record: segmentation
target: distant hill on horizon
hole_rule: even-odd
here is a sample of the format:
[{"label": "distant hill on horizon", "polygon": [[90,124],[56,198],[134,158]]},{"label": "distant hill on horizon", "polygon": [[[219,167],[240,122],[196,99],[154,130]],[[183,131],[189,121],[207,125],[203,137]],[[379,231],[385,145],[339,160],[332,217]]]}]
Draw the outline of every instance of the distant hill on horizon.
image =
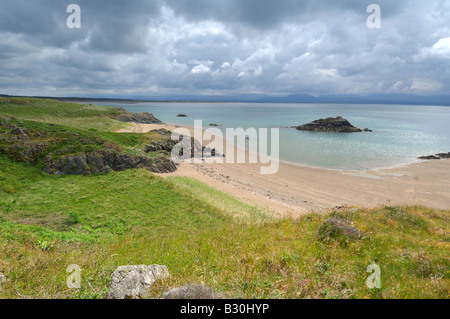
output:
[{"label": "distant hill on horizon", "polygon": [[[364,96],[358,95],[328,95],[314,96],[306,94],[294,94],[286,96],[272,96],[260,94],[244,94],[231,96],[223,95],[208,96],[202,95],[185,95],[163,96],[107,96],[65,97],[29,96],[19,96],[22,97],[43,98],[67,101],[120,102],[126,103],[147,102],[233,102],[256,103],[312,103],[335,104],[392,104],[415,105],[427,105],[450,106],[450,95],[423,96],[408,94],[372,94]],[[0,97],[18,97],[11,95],[4,95],[0,94]]]}]

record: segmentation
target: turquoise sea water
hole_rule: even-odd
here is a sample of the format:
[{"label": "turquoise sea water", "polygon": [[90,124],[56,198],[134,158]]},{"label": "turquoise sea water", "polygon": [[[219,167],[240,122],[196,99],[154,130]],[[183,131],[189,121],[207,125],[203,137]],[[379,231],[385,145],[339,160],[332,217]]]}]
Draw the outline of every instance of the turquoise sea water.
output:
[{"label": "turquoise sea water", "polygon": [[[414,162],[420,156],[446,152],[450,152],[450,107],[401,105],[356,105],[324,104],[206,103],[139,103],[133,104],[99,103],[103,105],[121,107],[133,112],[150,112],[166,123],[194,126],[194,120],[202,120],[205,128],[211,123],[220,124],[223,131],[227,128],[277,128],[304,124],[320,118],[342,116],[356,127],[373,129],[372,133],[327,133],[305,132],[284,128],[280,128],[280,159],[300,164],[335,169],[362,170],[389,167]],[[187,114],[188,118],[178,118],[179,113]]]}]

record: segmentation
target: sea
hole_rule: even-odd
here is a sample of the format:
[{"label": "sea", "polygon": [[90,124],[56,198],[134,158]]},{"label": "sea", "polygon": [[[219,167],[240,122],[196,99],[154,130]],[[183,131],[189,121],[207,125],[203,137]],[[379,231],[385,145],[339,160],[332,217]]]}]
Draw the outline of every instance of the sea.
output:
[{"label": "sea", "polygon": [[[271,128],[279,128],[279,154],[280,160],[303,165],[339,170],[347,170],[362,171],[394,167],[417,162],[420,156],[450,152],[450,107],[446,106],[334,104],[220,103],[193,103],[139,102],[130,104],[120,103],[95,103],[106,106],[121,107],[129,111],[138,113],[148,112],[166,123],[178,125],[194,126],[194,120],[202,120],[204,128],[208,128],[210,124],[219,124],[218,128],[225,132],[226,128],[267,128],[269,132]],[[351,133],[328,133],[299,131],[290,127],[308,123],[317,119],[343,116],[353,125],[362,129],[369,128],[373,132]],[[188,117],[176,117],[183,113]],[[268,141],[270,151],[270,134]]]}]

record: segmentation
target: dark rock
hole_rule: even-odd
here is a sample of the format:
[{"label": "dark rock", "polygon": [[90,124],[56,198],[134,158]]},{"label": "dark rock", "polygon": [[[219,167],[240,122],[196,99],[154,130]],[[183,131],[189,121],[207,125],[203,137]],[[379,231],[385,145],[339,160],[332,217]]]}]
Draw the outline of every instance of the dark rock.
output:
[{"label": "dark rock", "polygon": [[215,299],[223,299],[224,297],[223,295],[215,292],[210,288],[204,285],[194,284],[189,284],[184,286],[172,289],[164,293],[162,297],[164,299],[196,299],[201,300],[210,299],[208,300]]},{"label": "dark rock", "polygon": [[343,133],[358,132],[362,132],[362,130],[352,125],[345,119],[339,116],[340,117],[334,118],[320,119],[307,124],[296,127],[297,130],[307,131],[320,132]]},{"label": "dark rock", "polygon": [[418,158],[418,159],[425,160],[440,160],[441,158],[437,156],[433,155],[428,155],[430,156],[423,156]]},{"label": "dark rock", "polygon": [[178,114],[177,117],[189,117],[185,114]]},{"label": "dark rock", "polygon": [[208,147],[202,147],[203,157],[208,157],[210,156],[215,157],[216,155],[216,149],[212,149]]},{"label": "dark rock", "polygon": [[44,172],[55,175],[87,175],[107,173],[111,171],[122,171],[127,169],[140,168],[145,168],[152,172],[159,173],[167,173],[176,171],[177,167],[168,157],[159,157],[154,159],[144,156],[138,156],[126,153],[120,153],[105,150],[86,153],[70,156],[63,156],[55,159],[56,154],[49,154],[44,160]]},{"label": "dark rock", "polygon": [[367,132],[372,132],[374,131],[367,128],[366,128],[362,131]]},{"label": "dark rock", "polygon": [[153,114],[145,112],[140,114],[128,112],[127,113],[121,114],[115,118],[119,121],[124,122],[130,122],[142,124],[162,124],[163,122],[153,116]]},{"label": "dark rock", "polygon": [[26,130],[19,127],[15,127],[11,130],[11,134],[15,135],[19,135],[24,137],[27,138],[28,138],[27,134],[26,133],[25,134]]},{"label": "dark rock", "polygon": [[418,159],[423,160],[432,160],[449,159],[450,157],[450,152],[448,153],[439,153],[435,155],[431,155],[419,157]]},{"label": "dark rock", "polygon": [[177,141],[175,141],[170,138],[165,138],[167,139],[157,140],[159,141],[154,141],[150,144],[145,146],[144,148],[144,152],[148,153],[152,152],[161,151],[171,152],[173,148],[177,143]]},{"label": "dark rock", "polygon": [[450,157],[450,152],[448,153],[440,153],[435,155],[438,156],[442,159],[449,159]]},{"label": "dark rock", "polygon": [[151,167],[148,169],[152,172],[157,173],[168,173],[173,172],[177,170],[177,166],[176,165],[172,160],[168,158],[163,156],[160,156],[153,159],[153,163]]},{"label": "dark rock", "polygon": [[218,127],[222,125],[218,124],[212,123],[208,125],[212,127]]}]

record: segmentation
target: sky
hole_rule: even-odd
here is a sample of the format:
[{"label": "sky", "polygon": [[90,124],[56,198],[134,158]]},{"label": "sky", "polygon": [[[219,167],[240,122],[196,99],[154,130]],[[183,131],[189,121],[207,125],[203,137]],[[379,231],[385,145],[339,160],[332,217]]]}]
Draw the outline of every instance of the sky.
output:
[{"label": "sky", "polygon": [[[0,0],[0,94],[52,96],[153,97],[191,94],[208,96],[221,95],[260,94],[279,96],[293,94],[310,94],[316,96],[327,94],[396,94],[437,95],[450,93],[450,1],[444,0],[276,0],[107,0]],[[74,12],[66,12],[69,4],[78,4],[81,10],[80,19],[81,28],[68,28],[67,19]],[[367,12],[367,7],[374,2],[381,9],[380,28],[369,28],[366,22],[373,12]]]}]

